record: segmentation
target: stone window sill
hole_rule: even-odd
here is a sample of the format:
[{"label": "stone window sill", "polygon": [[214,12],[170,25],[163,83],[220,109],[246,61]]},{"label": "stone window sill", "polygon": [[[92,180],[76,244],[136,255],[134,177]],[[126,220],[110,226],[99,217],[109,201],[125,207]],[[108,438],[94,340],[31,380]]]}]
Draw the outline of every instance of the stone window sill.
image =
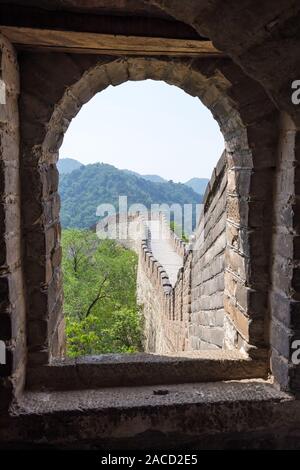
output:
[{"label": "stone window sill", "polygon": [[239,351],[203,351],[201,352],[187,352],[164,356],[153,354],[134,354],[130,355],[114,354],[108,354],[100,356],[88,356],[75,359],[55,360],[49,365],[32,367],[28,369],[26,390],[44,390],[54,391],[96,389],[110,387],[152,385],[166,385],[182,383],[216,382],[216,381],[261,378],[265,380],[268,376],[268,365],[266,359],[251,359]]},{"label": "stone window sill", "polygon": [[47,445],[56,448],[149,449],[172,448],[190,446],[197,449],[210,447],[223,448],[229,435],[231,447],[232,441],[241,441],[240,447],[258,446],[257,430],[276,433],[277,426],[283,423],[293,424],[299,408],[296,401],[288,395],[275,389],[271,384],[261,380],[249,380],[241,382],[226,382],[181,384],[162,386],[119,387],[94,390],[43,392],[26,391],[14,409],[3,436],[3,441],[15,442],[15,449],[21,443],[23,449],[28,438],[30,447]]}]

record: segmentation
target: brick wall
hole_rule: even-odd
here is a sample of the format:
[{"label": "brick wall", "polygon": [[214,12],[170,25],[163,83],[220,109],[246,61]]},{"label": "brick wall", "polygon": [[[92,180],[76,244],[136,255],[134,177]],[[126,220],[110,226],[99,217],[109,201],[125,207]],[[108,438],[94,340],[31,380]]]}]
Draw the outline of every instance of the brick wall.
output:
[{"label": "brick wall", "polygon": [[272,289],[270,293],[270,302],[272,318],[270,331],[271,351],[271,363],[272,371],[283,389],[289,390],[294,388],[299,389],[300,381],[300,365],[292,362],[292,354],[298,349],[293,346],[293,340],[300,341],[300,332],[299,259],[299,203],[298,199],[299,193],[299,153],[300,145],[299,132],[293,122],[286,114],[282,112],[278,156],[278,165],[275,186],[275,208],[274,215],[272,253]]},{"label": "brick wall", "polygon": [[224,321],[224,278],[226,238],[226,194],[227,184],[226,155],[224,151],[214,171],[204,198],[204,207],[195,236],[196,238],[193,251],[191,278],[191,318],[188,336],[188,349],[218,349],[223,347],[224,335],[223,325]]},{"label": "brick wall", "polygon": [[[269,318],[271,314],[272,372],[283,389],[300,390],[296,367],[291,364],[291,341],[299,329],[299,255],[298,250],[299,222],[299,138],[300,108],[291,102],[291,81],[299,78],[299,37],[296,33],[299,22],[299,7],[294,0],[265,2],[238,2],[230,9],[225,1],[208,2],[173,0],[149,0],[168,14],[189,24],[228,55],[224,60],[209,59],[186,61],[186,68],[177,62],[149,59],[128,60],[127,77],[112,73],[107,82],[115,84],[121,81],[154,78],[176,85],[201,98],[217,119],[227,140],[230,195],[227,202],[227,236],[225,282],[226,318],[226,343],[244,347],[247,342],[258,347],[268,348]],[[54,229],[44,222],[49,215],[58,222],[59,199],[57,193],[55,162],[59,145],[70,120],[87,100],[100,90],[98,78],[103,71],[96,69],[82,82],[81,77],[98,59],[80,55],[76,58],[65,54],[36,54],[20,52],[23,83],[21,101],[22,141],[21,149],[23,190],[24,257],[27,285],[27,328],[31,362],[47,363],[55,349],[48,337],[60,323],[61,293],[59,282],[52,281],[59,273],[59,228],[50,244]],[[271,398],[270,387],[266,395],[260,390],[246,390],[246,384],[237,384],[242,396],[237,403],[237,390],[229,390],[234,399],[227,401],[226,389],[217,399],[223,407],[214,402],[216,389],[210,392],[211,403],[198,402],[191,408],[190,397],[176,409],[157,402],[144,408],[152,412],[152,416],[134,407],[126,424],[133,449],[147,435],[147,446],[150,436],[157,436],[156,445],[174,444],[184,442],[189,431],[193,431],[187,441],[193,446],[197,440],[200,446],[231,448],[236,445],[244,449],[251,440],[250,447],[299,447],[299,408],[297,400],[290,402],[286,395]],[[18,392],[22,388],[26,353],[24,342],[24,309],[19,237],[20,217],[18,203],[18,130],[16,113],[7,118],[17,99],[17,70],[13,48],[1,39],[1,75],[11,90],[7,107],[1,107],[0,128],[1,149],[0,164],[1,211],[0,216],[0,338],[5,340],[10,360],[7,367],[1,368],[0,407],[5,408],[11,397],[10,391]],[[111,420],[111,405],[107,414],[108,428],[102,420],[103,407],[89,415],[70,411],[62,400],[59,412],[49,408],[43,417],[39,404],[31,403],[21,410],[23,415],[1,425],[3,441],[9,439],[32,445],[32,441],[59,444],[82,443],[99,441],[99,447],[107,446],[107,428],[114,446],[120,446],[120,427],[124,430],[124,414]],[[276,169],[277,112],[276,108],[291,115],[298,128],[283,116],[279,148],[279,163]],[[181,287],[176,294],[189,305],[189,289]],[[188,285],[190,270],[185,269],[180,275]],[[274,176],[276,180],[275,204],[271,201]],[[47,153],[41,150],[47,129]],[[80,422],[70,422],[70,415],[82,417]],[[269,233],[274,213],[273,238]],[[239,420],[232,416],[232,410],[238,410]],[[66,418],[70,429],[65,439]],[[184,310],[178,309],[174,317],[178,318]],[[76,94],[75,81],[82,92]],[[267,258],[272,246],[272,262]],[[55,108],[58,112],[49,126]],[[207,394],[207,385],[202,392]]]},{"label": "brick wall", "polygon": [[144,345],[145,351],[149,352],[164,353],[172,351],[176,351],[175,346],[172,340],[172,334],[170,326],[173,324],[173,315],[174,293],[173,289],[165,269],[153,255],[151,250],[150,237],[146,228],[145,237],[141,243],[140,248],[137,279],[137,301],[142,307],[144,318]]},{"label": "brick wall", "polygon": [[99,238],[106,238],[115,240],[126,249],[134,250],[139,256],[140,250],[141,240],[145,240],[147,237],[147,230],[145,225],[143,216],[138,213],[132,214],[119,214],[119,213],[106,217],[99,221],[95,227],[95,230]]},{"label": "brick wall", "polygon": [[9,42],[0,35],[0,78],[5,87],[5,103],[0,103],[0,340],[5,342],[6,348],[6,365],[0,365],[0,412],[6,408],[13,396],[18,396],[23,387],[25,378],[26,348],[25,329],[25,310],[23,280],[21,260],[21,231],[19,161],[19,118],[18,114],[19,74],[15,51]]},{"label": "brick wall", "polygon": [[179,254],[184,254],[184,266],[179,270],[176,285],[172,286],[164,269],[154,257],[147,239],[143,241],[139,258],[138,279],[138,301],[142,305],[145,318],[145,350],[151,352],[162,353],[204,349],[222,349],[224,339],[224,258],[226,243],[226,192],[227,184],[226,157],[224,152],[214,171],[206,192],[204,202],[204,207],[195,236],[195,241],[193,247],[188,247],[171,232],[163,216],[159,216],[165,232],[170,231],[170,242]]},{"label": "brick wall", "polygon": [[[268,278],[266,274],[270,250],[270,218],[267,227],[265,214],[269,215],[270,195],[272,190],[274,146],[277,136],[275,107],[261,87],[244,74],[242,70],[228,59],[209,58],[205,59],[120,58],[50,53],[44,54],[24,52],[19,57],[22,82],[22,93],[20,103],[22,144],[21,149],[22,208],[27,304],[27,323],[29,350],[28,358],[31,365],[47,363],[53,357],[63,355],[64,333],[64,322],[62,314],[62,290],[60,260],[59,196],[57,192],[57,170],[55,164],[63,137],[71,120],[85,103],[97,93],[110,85],[115,86],[128,80],[156,79],[180,87],[192,96],[199,97],[210,110],[219,124],[225,140],[230,169],[233,175],[229,180],[230,192],[227,199],[227,215],[238,234],[239,246],[228,243],[226,247],[225,299],[230,334],[226,335],[226,344],[248,350],[249,343],[266,351],[265,326],[268,311],[267,302]],[[237,289],[239,293],[239,303],[234,293]],[[263,238],[263,251],[259,241]],[[252,310],[247,307],[252,301]]]}]

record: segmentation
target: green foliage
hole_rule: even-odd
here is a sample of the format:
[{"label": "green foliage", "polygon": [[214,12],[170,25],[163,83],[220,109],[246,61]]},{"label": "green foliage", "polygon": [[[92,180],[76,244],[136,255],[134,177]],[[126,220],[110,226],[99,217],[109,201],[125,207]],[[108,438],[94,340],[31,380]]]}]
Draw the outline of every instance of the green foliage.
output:
[{"label": "green foliage", "polygon": [[186,185],[180,183],[166,182],[156,182],[150,181],[124,170],[120,170],[110,165],[97,163],[89,165],[83,166],[69,174],[60,175],[60,192],[62,204],[61,215],[61,220],[63,228],[90,228],[98,222],[96,214],[96,210],[99,205],[103,203],[113,204],[118,212],[118,201],[119,195],[128,195],[128,204],[139,203],[144,205],[149,209],[152,204],[178,204],[201,203],[202,198]]},{"label": "green foliage", "polygon": [[84,354],[97,354],[113,352],[134,352],[142,349],[142,318],[136,303],[136,286],[137,254],[118,245],[112,240],[99,240],[93,231],[85,230],[68,229],[63,231],[62,239],[64,286],[64,311],[66,319],[67,347],[67,354],[72,357]]},{"label": "green foliage", "polygon": [[109,353],[133,353],[142,350],[141,318],[137,309],[124,308],[111,313],[109,321],[105,324],[99,316],[95,315],[91,315],[80,322],[68,317],[66,331],[68,342],[68,356],[75,357],[82,355]]}]

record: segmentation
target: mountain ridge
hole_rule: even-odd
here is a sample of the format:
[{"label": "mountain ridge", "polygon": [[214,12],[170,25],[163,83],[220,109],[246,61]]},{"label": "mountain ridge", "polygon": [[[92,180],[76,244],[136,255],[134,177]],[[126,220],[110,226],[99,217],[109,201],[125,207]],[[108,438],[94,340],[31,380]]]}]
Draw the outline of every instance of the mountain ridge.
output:
[{"label": "mountain ridge", "polygon": [[96,163],[97,164],[84,165],[68,174],[62,174],[60,178],[61,212],[61,221],[63,227],[89,228],[97,222],[96,209],[101,204],[111,204],[117,208],[119,195],[128,195],[128,206],[134,203],[140,203],[150,208],[151,204],[194,204],[201,203],[202,197],[183,183],[163,182],[153,182],[141,177],[116,168],[114,166],[102,163]]},{"label": "mountain ridge", "polygon": [[[60,158],[57,165],[60,174],[68,174],[82,166],[86,166],[77,160],[72,158]],[[208,178],[201,178],[195,177],[181,184],[185,184],[194,190],[197,194],[203,195],[209,180]],[[149,181],[157,183],[166,183],[170,181],[158,175],[154,174],[141,174],[132,170],[122,169],[125,173],[131,174]]]}]

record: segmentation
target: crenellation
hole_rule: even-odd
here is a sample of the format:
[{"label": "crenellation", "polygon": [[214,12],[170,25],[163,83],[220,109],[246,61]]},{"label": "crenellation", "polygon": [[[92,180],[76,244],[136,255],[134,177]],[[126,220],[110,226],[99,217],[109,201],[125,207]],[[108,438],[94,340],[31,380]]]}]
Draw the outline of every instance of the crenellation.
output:
[{"label": "crenellation", "polygon": [[[214,181],[209,186],[214,188],[213,194],[209,194],[209,201],[206,205],[206,210],[202,217],[210,220],[214,214],[218,219],[219,223],[215,223],[215,231],[211,223],[210,233],[203,240],[204,246],[184,254],[184,266],[178,271],[176,285],[172,287],[162,266],[158,266],[159,284],[163,289],[159,297],[163,304],[157,304],[143,287],[141,279],[142,266],[140,266],[138,280],[140,296],[144,289],[144,298],[143,307],[145,315],[150,315],[151,319],[146,320],[147,325],[157,331],[160,327],[164,327],[163,334],[157,335],[156,338],[160,337],[160,344],[156,343],[155,352],[165,352],[169,350],[176,350],[176,345],[181,344],[183,349],[193,350],[202,349],[207,345],[218,348],[222,347],[224,335],[223,327],[224,321],[224,305],[223,301],[224,279],[225,224],[226,220],[224,213],[226,199],[221,195],[225,194],[226,184],[223,179],[226,175],[223,168],[219,163],[218,176],[221,180],[217,186],[217,171],[213,177]],[[185,244],[181,243],[178,237],[172,236],[171,243],[175,250],[182,254],[185,249]],[[162,312],[167,312],[168,323],[166,324],[160,320]],[[164,289],[166,285],[173,299],[171,304]],[[161,222],[164,226],[164,230],[169,230],[162,215]],[[146,328],[146,336],[154,338],[154,332],[149,332]],[[223,165],[227,163],[223,154],[221,160]],[[156,281],[152,278],[151,285],[156,286]],[[201,238],[201,232],[197,231],[197,236]],[[151,271],[146,270],[151,279]],[[151,299],[151,304],[146,303]],[[165,336],[165,342],[161,343]],[[145,244],[149,249],[149,244]]]},{"label": "crenellation", "polygon": [[[19,17],[34,30],[42,23],[57,32],[73,34],[80,25],[83,37],[86,17],[90,20],[89,28],[99,31],[105,24],[112,36],[142,38],[141,31],[150,39],[174,41],[179,37],[186,44],[192,38],[213,48],[213,55],[187,51],[187,56],[164,49],[159,56],[144,48],[132,53],[124,51],[72,50],[67,44],[42,46],[10,44],[9,26],[0,37],[0,80],[5,86],[5,103],[0,105],[0,340],[5,342],[7,362],[1,369],[0,387],[1,441],[12,446],[32,446],[106,448],[158,447],[225,448],[299,447],[299,412],[300,368],[293,355],[295,342],[300,339],[300,237],[299,206],[300,158],[299,107],[292,99],[292,81],[299,78],[299,39],[296,34],[300,11],[296,1],[237,2],[203,1],[162,0],[101,2],[106,6],[94,6],[98,2],[60,1],[60,15],[44,0],[37,9],[32,2],[11,1],[1,7],[2,25],[19,25]],[[205,194],[203,212],[193,240],[188,246],[171,232],[170,247],[182,262],[175,277],[154,255],[149,231],[142,238],[142,244],[122,240],[123,245],[135,250],[139,255],[137,295],[145,314],[145,350],[154,352],[141,375],[152,386],[115,387],[106,393],[101,390],[55,391],[54,375],[62,365],[52,368],[52,359],[63,357],[65,340],[61,263],[57,159],[62,140],[72,119],[95,94],[111,85],[116,86],[127,80],[162,80],[200,99],[212,113],[223,133],[226,149],[215,168]],[[197,351],[221,355],[211,370],[211,359],[188,362],[189,366],[207,370],[202,377],[224,381],[211,384],[173,384],[187,377],[177,355]],[[168,400],[154,395],[148,367],[152,360],[157,361],[156,382],[168,383]],[[74,361],[70,367],[72,378],[82,372],[80,361]],[[271,375],[268,382],[249,381],[254,377],[253,367],[259,367],[256,378]],[[40,388],[34,392],[27,391],[28,383],[35,377]],[[170,370],[158,355],[174,355]],[[226,353],[242,355],[231,362],[229,379]],[[50,370],[50,391],[40,391]],[[69,379],[68,375],[58,384],[63,388]],[[169,373],[174,382],[167,382]]]}]

